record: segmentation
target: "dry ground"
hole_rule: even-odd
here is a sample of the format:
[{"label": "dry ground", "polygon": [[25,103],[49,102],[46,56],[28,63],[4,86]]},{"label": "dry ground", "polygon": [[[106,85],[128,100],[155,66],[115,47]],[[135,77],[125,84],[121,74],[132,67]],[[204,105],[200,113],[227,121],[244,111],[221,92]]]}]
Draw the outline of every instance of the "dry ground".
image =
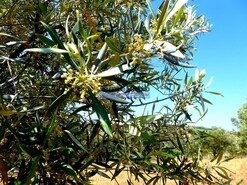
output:
[{"label": "dry ground", "polygon": [[[247,157],[243,158],[236,158],[227,162],[226,162],[221,165],[232,171],[234,173],[231,173],[232,180],[231,185],[237,185],[238,182],[242,179],[243,179],[243,183],[242,181],[241,185],[247,185]],[[119,174],[118,179],[117,177],[118,183],[114,182],[116,181],[111,181],[98,175],[95,176],[93,180],[93,184],[98,185],[128,185],[127,181],[126,183],[127,173],[121,173],[123,174]],[[145,185],[141,182],[136,182],[133,184],[138,185]],[[166,184],[171,185],[174,183],[169,182]],[[161,185],[161,182],[160,184],[157,185]]]},{"label": "dry ground", "polygon": [[[247,185],[247,157],[243,158],[236,158],[230,161],[223,164],[221,165],[229,169],[234,173],[231,174],[232,178],[232,182],[231,185],[237,185],[237,181],[238,183],[242,178],[243,180],[244,181],[240,184],[243,185]],[[93,184],[96,185],[128,185],[128,183],[126,181],[127,177],[127,173],[120,173],[117,179],[118,181],[118,183],[114,182],[116,181],[111,181],[98,175],[96,175],[93,179]],[[145,185],[141,182],[135,182],[134,185]],[[167,185],[173,185],[173,184],[168,182]],[[2,184],[0,181],[0,185],[2,185]],[[160,184],[157,185],[161,185],[161,182]],[[110,176],[109,172],[108,173]],[[1,181],[1,178],[0,180]]]}]

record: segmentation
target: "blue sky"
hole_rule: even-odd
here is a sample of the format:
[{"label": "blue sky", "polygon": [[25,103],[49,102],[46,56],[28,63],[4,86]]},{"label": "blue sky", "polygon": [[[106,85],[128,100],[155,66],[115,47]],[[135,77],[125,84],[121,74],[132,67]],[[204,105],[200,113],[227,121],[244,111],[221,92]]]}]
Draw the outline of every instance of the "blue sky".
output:
[{"label": "blue sky", "polygon": [[[197,125],[208,127],[212,127],[214,126],[223,128],[227,130],[232,130],[234,127],[231,122],[231,117],[237,117],[237,112],[241,105],[247,101],[247,56],[247,0],[193,0],[188,3],[197,7],[197,14],[205,15],[208,19],[210,24],[212,24],[212,32],[201,35],[196,42],[197,49],[194,53],[194,58],[191,63],[195,65],[200,69],[205,69],[207,73],[206,84],[213,75],[214,80],[208,90],[222,93],[224,97],[212,95],[205,95],[214,105],[208,105],[208,114]],[[156,1],[153,2],[155,8],[161,1]]]},{"label": "blue sky", "polygon": [[208,89],[222,93],[224,97],[212,96],[213,95],[207,97],[213,102],[213,106],[208,106],[209,111],[203,121],[198,124],[209,127],[215,126],[224,128],[230,131],[233,127],[230,120],[233,117],[237,117],[237,111],[241,106],[241,105],[247,101],[247,56],[247,0],[196,0],[191,3],[198,6],[197,12],[204,15],[209,19],[209,23],[213,25],[212,32],[202,35],[196,43],[198,49],[194,54],[193,64],[197,65],[199,69],[206,69],[208,78],[213,75],[214,79],[213,84]]}]

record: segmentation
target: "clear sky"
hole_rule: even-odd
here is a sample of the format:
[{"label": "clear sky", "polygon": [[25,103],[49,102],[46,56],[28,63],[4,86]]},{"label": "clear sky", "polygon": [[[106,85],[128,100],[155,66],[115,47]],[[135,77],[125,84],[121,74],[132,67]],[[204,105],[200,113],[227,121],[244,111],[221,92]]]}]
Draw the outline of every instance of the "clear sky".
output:
[{"label": "clear sky", "polygon": [[196,0],[193,2],[189,2],[198,6],[197,12],[204,15],[209,19],[209,23],[213,25],[212,32],[202,35],[197,42],[197,47],[198,49],[195,53],[193,64],[197,65],[199,69],[206,69],[208,78],[213,75],[214,79],[213,84],[208,89],[222,93],[224,97],[212,96],[214,95],[208,96],[213,103],[213,105],[208,105],[209,111],[203,121],[198,124],[209,127],[215,126],[224,128],[230,131],[233,127],[230,120],[233,117],[237,117],[237,111],[241,106],[241,105],[247,101],[247,21],[247,0]]},{"label": "clear sky", "polygon": [[[206,96],[214,105],[207,105],[209,112],[202,121],[198,123],[198,126],[212,127],[213,126],[220,127],[229,130],[235,129],[231,122],[231,117],[237,117],[237,112],[241,105],[247,101],[247,0],[195,0],[193,1],[189,1],[189,4],[197,6],[197,14],[205,15],[209,19],[209,23],[212,24],[212,32],[201,35],[196,43],[197,49],[194,53],[194,58],[191,63],[195,65],[200,69],[205,69],[207,73],[207,80],[209,80],[212,75],[214,78],[213,82],[208,90],[222,93],[224,97],[212,95]],[[152,3],[156,6],[162,2],[157,0]]]}]

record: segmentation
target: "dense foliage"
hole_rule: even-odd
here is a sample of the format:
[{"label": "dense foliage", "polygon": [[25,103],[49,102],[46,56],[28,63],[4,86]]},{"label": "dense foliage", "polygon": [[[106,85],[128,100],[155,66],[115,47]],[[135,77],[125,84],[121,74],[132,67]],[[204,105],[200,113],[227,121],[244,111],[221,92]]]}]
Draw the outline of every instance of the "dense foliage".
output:
[{"label": "dense foliage", "polygon": [[239,109],[237,113],[238,114],[238,118],[232,118],[232,123],[238,128],[237,133],[237,135],[239,139],[239,154],[246,155],[247,153],[247,103],[244,103]]},{"label": "dense foliage", "polygon": [[[89,184],[92,177],[97,174],[113,180],[123,171],[133,174],[137,180],[141,179],[147,184],[164,182],[169,179],[185,184],[189,182],[219,183],[224,180],[229,180],[226,170],[219,166],[222,155],[215,155],[216,165],[204,166],[201,162],[200,151],[195,149],[191,143],[204,137],[204,132],[187,126],[193,122],[190,109],[198,110],[200,118],[207,112],[204,103],[211,103],[202,97],[208,85],[204,85],[205,71],[196,70],[195,77],[190,77],[185,68],[194,68],[188,63],[193,56],[194,41],[200,33],[209,31],[210,27],[204,16],[197,16],[193,7],[186,4],[187,0],[166,0],[161,4],[157,13],[153,8],[149,0],[127,1],[123,0],[79,1],[6,0],[1,3],[0,8],[0,66],[1,70],[0,77],[0,170],[4,184]],[[150,114],[141,116],[132,110],[144,110],[147,105],[153,105]],[[144,93],[153,90],[159,95],[158,99],[148,101]],[[153,63],[155,58],[163,67],[157,69]],[[223,179],[216,178],[211,169],[215,170]],[[112,176],[107,175],[104,171],[111,171]],[[162,106],[155,108],[156,102]],[[125,181],[131,184],[130,178]]]}]

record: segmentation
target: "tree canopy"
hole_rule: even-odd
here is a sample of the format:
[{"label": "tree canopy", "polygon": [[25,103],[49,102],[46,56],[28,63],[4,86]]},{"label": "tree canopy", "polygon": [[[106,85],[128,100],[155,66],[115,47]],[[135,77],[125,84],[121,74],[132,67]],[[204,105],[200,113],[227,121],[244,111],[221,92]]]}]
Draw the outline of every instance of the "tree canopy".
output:
[{"label": "tree canopy", "polygon": [[[97,174],[113,180],[123,171],[133,174],[137,180],[141,179],[148,184],[170,179],[184,183],[193,182],[213,182],[218,181],[206,167],[200,165],[198,152],[192,152],[191,141],[202,137],[203,133],[187,125],[193,122],[189,108],[194,108],[202,118],[207,110],[204,104],[211,102],[203,97],[204,92],[219,94],[205,90],[209,86],[204,84],[205,70],[196,70],[194,77],[189,75],[185,68],[195,68],[189,61],[193,58],[194,42],[199,34],[210,31],[210,26],[204,16],[196,14],[194,7],[187,4],[187,0],[166,0],[161,3],[157,13],[152,6],[152,2],[141,0],[136,1],[113,0],[77,1],[33,0],[19,1],[10,0],[2,2],[0,12],[0,61],[0,128],[0,169],[4,183],[23,184],[89,184],[92,177]],[[145,100],[144,92],[149,92],[152,87],[160,94],[156,101]],[[139,116],[133,112],[134,106],[143,111],[149,104],[153,105],[151,114]],[[230,179],[223,168],[217,169],[223,178]],[[162,69],[153,66],[154,58],[162,64]],[[163,103],[162,108],[158,110],[154,107],[156,102]],[[14,171],[17,175],[7,177],[10,170]],[[112,176],[106,175],[105,170],[111,170]],[[127,96],[132,93],[138,98]],[[171,106],[165,103],[171,101]],[[130,179],[126,179],[130,185]]]}]

